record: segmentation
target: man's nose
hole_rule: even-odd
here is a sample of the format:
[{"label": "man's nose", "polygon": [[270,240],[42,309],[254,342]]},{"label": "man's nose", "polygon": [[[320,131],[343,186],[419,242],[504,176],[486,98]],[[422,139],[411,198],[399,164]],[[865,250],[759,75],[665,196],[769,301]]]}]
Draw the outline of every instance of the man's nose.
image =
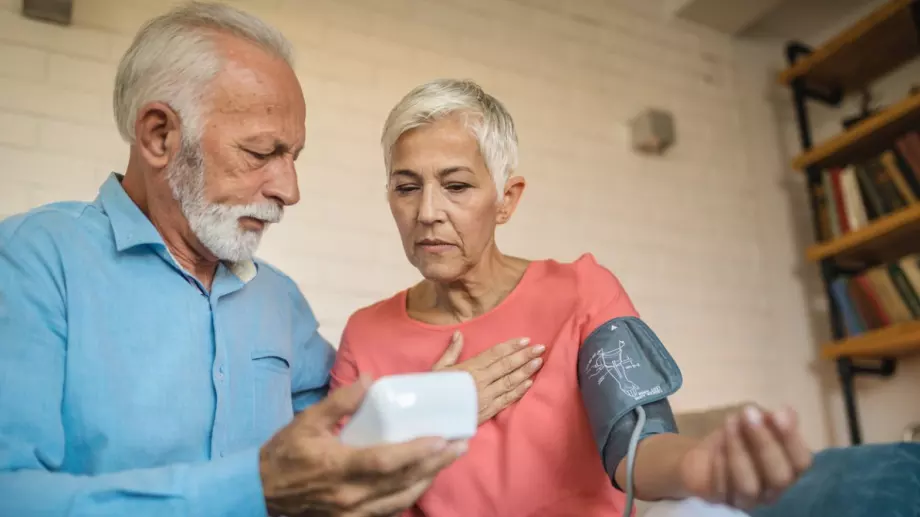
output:
[{"label": "man's nose", "polygon": [[263,194],[267,198],[272,198],[276,199],[286,206],[293,205],[300,201],[300,196],[296,170],[292,157],[288,156],[280,158],[278,164],[271,173],[272,176],[266,184]]},{"label": "man's nose", "polygon": [[444,200],[439,188],[429,185],[425,185],[422,190],[421,200],[419,208],[418,221],[424,224],[433,224],[443,219],[443,206]]}]

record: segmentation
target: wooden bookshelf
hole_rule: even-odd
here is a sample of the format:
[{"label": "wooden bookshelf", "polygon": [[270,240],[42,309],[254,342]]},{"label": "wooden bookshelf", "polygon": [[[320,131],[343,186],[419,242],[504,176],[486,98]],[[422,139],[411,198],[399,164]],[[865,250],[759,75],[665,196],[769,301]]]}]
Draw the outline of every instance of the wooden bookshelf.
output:
[{"label": "wooden bookshelf", "polygon": [[875,156],[892,147],[892,142],[899,136],[912,129],[920,128],[920,92],[908,97],[830,139],[795,157],[792,162],[793,169],[803,170],[811,166],[825,168],[845,165],[860,162]]},{"label": "wooden bookshelf", "polygon": [[[866,91],[872,83],[920,55],[920,0],[888,0],[885,4],[826,42],[814,48],[806,48],[798,41],[787,41],[785,52],[789,66],[779,74],[779,82],[790,88],[797,111],[796,119],[803,152],[792,160],[793,168],[811,173],[866,162],[893,148],[899,136],[920,128],[920,92],[914,93],[853,125],[834,137],[814,145],[809,117],[809,99],[838,107],[837,98]],[[894,263],[905,256],[920,252],[920,202],[881,217],[862,228],[811,246],[806,251],[807,260],[821,263],[820,272],[831,306],[840,309],[831,313],[831,329],[834,341],[820,345],[820,357],[836,361],[851,443],[855,445],[862,443],[855,391],[855,377],[862,375],[890,376],[895,359],[920,353],[920,318],[849,337],[843,331],[843,309],[838,305],[848,301],[851,310],[860,311],[858,300],[837,300],[831,286],[878,265]],[[809,177],[810,208],[815,216],[829,205],[814,195],[816,177]],[[873,367],[871,360],[885,360]],[[854,360],[868,364],[855,365]],[[845,297],[854,298],[846,291]]]},{"label": "wooden bookshelf", "polygon": [[870,359],[875,359],[889,357],[901,357],[920,353],[920,320],[897,324],[843,340],[826,344],[821,347],[821,356],[826,359],[835,359],[843,357]]},{"label": "wooden bookshelf", "polygon": [[844,94],[857,91],[920,54],[920,38],[914,18],[919,0],[895,0],[887,3],[813,51],[782,72],[779,77],[780,84],[790,85],[796,78],[803,78],[807,86],[820,91],[831,91],[840,88]]},{"label": "wooden bookshelf", "polygon": [[842,265],[864,266],[890,262],[915,252],[920,252],[920,205],[914,205],[878,219],[867,226],[848,233],[830,241],[813,245],[807,249],[806,256],[809,261],[816,262],[826,258],[833,258]]}]

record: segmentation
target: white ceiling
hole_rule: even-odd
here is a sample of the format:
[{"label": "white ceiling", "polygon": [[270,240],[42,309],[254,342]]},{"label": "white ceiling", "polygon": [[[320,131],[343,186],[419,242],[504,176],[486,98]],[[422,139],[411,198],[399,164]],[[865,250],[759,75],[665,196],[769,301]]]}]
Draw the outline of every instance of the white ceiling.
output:
[{"label": "white ceiling", "polygon": [[665,9],[671,16],[705,26],[722,33],[738,37],[757,38],[799,39],[809,43],[820,42],[842,25],[852,22],[885,2],[887,0],[664,0]]}]

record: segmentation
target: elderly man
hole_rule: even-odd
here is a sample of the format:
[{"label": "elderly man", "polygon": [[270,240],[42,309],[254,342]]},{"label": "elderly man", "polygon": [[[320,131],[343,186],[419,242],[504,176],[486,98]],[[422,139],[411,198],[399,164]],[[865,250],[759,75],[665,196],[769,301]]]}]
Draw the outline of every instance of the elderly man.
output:
[{"label": "elderly man", "polygon": [[[304,145],[305,109],[302,92],[291,66],[289,44],[276,30],[239,11],[219,5],[188,4],[143,26],[119,66],[113,98],[118,129],[131,148],[125,175],[111,174],[93,203],[56,203],[5,220],[0,230],[0,515],[181,515],[224,516],[285,515],[390,515],[409,507],[429,486],[434,476],[462,453],[465,445],[432,438],[396,445],[351,450],[338,441],[334,429],[360,405],[367,382],[363,380],[326,396],[334,350],[319,334],[313,312],[293,282],[279,271],[252,258],[264,229],[299,199],[294,162]],[[494,385],[516,387],[525,355],[504,344],[456,367],[472,370],[479,386],[494,386],[481,392],[481,404],[494,414],[514,398]]]}]

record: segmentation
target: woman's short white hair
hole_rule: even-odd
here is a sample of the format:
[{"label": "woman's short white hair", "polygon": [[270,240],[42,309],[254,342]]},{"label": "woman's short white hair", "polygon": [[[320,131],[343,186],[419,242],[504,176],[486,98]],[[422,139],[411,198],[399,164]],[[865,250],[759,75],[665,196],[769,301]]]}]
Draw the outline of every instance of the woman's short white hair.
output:
[{"label": "woman's short white hair", "polygon": [[224,58],[215,47],[213,36],[219,32],[247,40],[263,48],[269,53],[283,59],[293,67],[293,52],[290,44],[278,30],[256,17],[227,5],[201,2],[189,2],[149,21],[139,30],[130,47],[121,59],[116,76],[113,100],[114,113],[119,133],[126,142],[134,144],[134,126],[138,110],[147,103],[159,101],[167,104],[178,113],[182,121],[183,139],[200,137],[202,105],[206,100],[209,84],[223,67]]},{"label": "woman's short white hair", "polygon": [[383,149],[387,174],[390,173],[393,146],[402,134],[412,129],[455,113],[465,113],[469,115],[467,122],[478,143],[480,151],[501,196],[504,184],[518,166],[518,141],[512,117],[500,101],[485,92],[478,84],[470,80],[440,79],[420,85],[407,94],[391,111],[384,125],[381,142]]}]

